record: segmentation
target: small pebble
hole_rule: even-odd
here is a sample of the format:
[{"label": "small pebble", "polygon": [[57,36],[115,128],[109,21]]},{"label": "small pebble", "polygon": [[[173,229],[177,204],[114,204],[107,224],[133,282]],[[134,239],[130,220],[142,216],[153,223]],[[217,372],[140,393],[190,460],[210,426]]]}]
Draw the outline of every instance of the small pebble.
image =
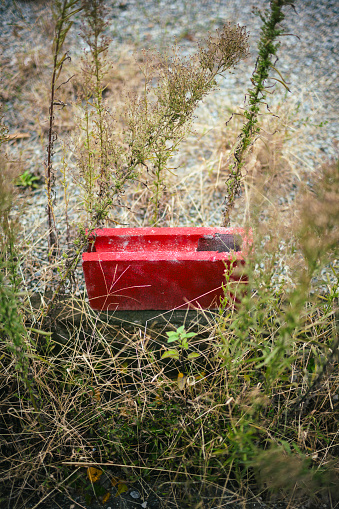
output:
[{"label": "small pebble", "polygon": [[131,491],[130,494],[131,497],[135,499],[141,498],[140,497],[140,495],[138,491]]}]

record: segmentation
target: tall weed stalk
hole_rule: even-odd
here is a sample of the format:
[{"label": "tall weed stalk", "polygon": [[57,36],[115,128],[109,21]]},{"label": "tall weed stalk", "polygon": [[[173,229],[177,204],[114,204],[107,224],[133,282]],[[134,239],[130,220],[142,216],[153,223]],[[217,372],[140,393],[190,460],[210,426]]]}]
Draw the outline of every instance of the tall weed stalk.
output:
[{"label": "tall weed stalk", "polygon": [[[246,156],[250,147],[251,147],[259,135],[261,129],[258,123],[258,118],[262,105],[267,105],[266,100],[267,94],[273,92],[268,90],[267,83],[267,79],[278,81],[288,90],[289,90],[283,78],[273,62],[273,60],[276,56],[280,43],[276,42],[277,38],[283,34],[283,30],[278,25],[286,18],[282,7],[293,4],[292,0],[271,0],[270,4],[270,8],[260,15],[263,23],[261,30],[261,34],[258,46],[258,55],[255,68],[251,80],[253,87],[248,90],[247,108],[243,114],[246,120],[234,149],[233,156],[233,161],[230,165],[230,174],[226,183],[227,187],[226,203],[223,216],[223,225],[228,226],[230,222],[230,215],[234,205],[235,199],[240,191],[243,177],[242,171],[246,162]],[[271,76],[271,70],[278,74],[279,78]]]},{"label": "tall weed stalk", "polygon": [[46,168],[46,178],[47,208],[48,228],[49,250],[49,256],[51,256],[52,251],[57,244],[57,238],[55,220],[53,209],[55,178],[52,159],[54,154],[54,144],[57,138],[57,135],[54,128],[55,112],[55,106],[65,107],[65,104],[57,99],[56,92],[61,85],[57,86],[64,63],[70,58],[67,52],[62,54],[63,45],[67,34],[74,22],[70,19],[75,13],[79,12],[80,8],[74,9],[80,0],[55,0],[53,7],[53,16],[55,21],[54,36],[52,49],[53,55],[53,67],[50,88],[49,123]]}]

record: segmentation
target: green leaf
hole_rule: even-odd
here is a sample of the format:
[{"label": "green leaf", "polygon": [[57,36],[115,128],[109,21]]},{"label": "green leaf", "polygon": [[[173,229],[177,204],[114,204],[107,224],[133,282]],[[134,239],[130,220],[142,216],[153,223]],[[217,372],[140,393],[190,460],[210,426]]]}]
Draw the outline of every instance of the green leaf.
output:
[{"label": "green leaf", "polygon": [[178,351],[173,349],[174,350],[169,350],[164,353],[161,357],[162,359],[167,358],[173,358],[178,360],[179,358],[179,353]]},{"label": "green leaf", "polygon": [[268,78],[276,81],[277,81],[283,85],[287,91],[291,92],[291,91],[285,82],[279,79],[274,77],[272,77]]},{"label": "green leaf", "polygon": [[271,63],[270,62],[270,66],[278,73],[281,78],[282,82],[286,84],[286,82],[284,78],[278,69]]},{"label": "green leaf", "polygon": [[226,445],[225,446],[224,448],[216,449],[214,450],[212,454],[215,455],[219,455],[226,454],[228,451],[228,449]]},{"label": "green leaf", "polygon": [[170,343],[178,340],[179,339],[176,335],[176,337],[169,338],[167,341],[167,343]]},{"label": "green leaf", "polygon": [[195,337],[197,334],[192,332],[190,333],[186,333],[185,336],[187,338]]},{"label": "green leaf", "polygon": [[63,24],[64,23],[72,17],[73,15],[82,10],[82,8],[79,8],[72,11],[65,16],[62,20]]},{"label": "green leaf", "polygon": [[[66,8],[68,9],[72,7],[77,3],[80,1],[78,0],[72,0],[67,4]],[[77,12],[83,9],[81,8],[83,7],[79,8]]]},{"label": "green leaf", "polygon": [[193,352],[191,353],[187,356],[187,359],[190,359],[188,360],[197,358],[201,355],[199,353]]},{"label": "green leaf", "polygon": [[94,491],[97,496],[102,496],[106,494],[106,490],[105,487],[99,484],[95,484],[93,487]]},{"label": "green leaf", "polygon": [[67,34],[73,23],[73,21],[71,21],[60,33],[58,44],[58,50],[60,51],[62,47],[65,40]]},{"label": "green leaf", "polygon": [[182,347],[186,349],[188,349],[188,342],[186,338],[183,338],[182,343]]},{"label": "green leaf", "polygon": [[291,448],[289,443],[285,440],[280,440],[281,443],[285,451],[289,454],[291,454]]},{"label": "green leaf", "polygon": [[68,53],[67,55],[67,51],[57,63],[56,65],[56,69],[58,69],[62,64],[67,57]]},{"label": "green leaf", "polygon": [[36,333],[40,335],[48,336],[52,336],[53,333],[51,332],[49,332],[37,329],[31,327],[27,327],[26,329],[34,333]]},{"label": "green leaf", "polygon": [[170,331],[165,333],[169,336],[168,337],[174,336],[178,337],[178,335],[176,331]]}]

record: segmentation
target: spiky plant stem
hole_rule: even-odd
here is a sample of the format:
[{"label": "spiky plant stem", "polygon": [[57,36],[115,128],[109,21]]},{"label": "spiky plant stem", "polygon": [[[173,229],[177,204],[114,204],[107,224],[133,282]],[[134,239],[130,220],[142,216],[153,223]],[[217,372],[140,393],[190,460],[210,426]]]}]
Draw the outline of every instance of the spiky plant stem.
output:
[{"label": "spiky plant stem", "polygon": [[245,159],[249,148],[254,142],[260,131],[258,124],[258,116],[261,104],[265,103],[267,94],[266,83],[271,68],[275,70],[279,75],[282,80],[272,77],[269,78],[280,82],[289,90],[286,84],[280,74],[274,66],[272,60],[281,44],[275,40],[282,34],[283,30],[276,26],[282,22],[285,16],[282,10],[283,6],[292,4],[292,0],[271,0],[269,9],[264,14],[260,14],[263,24],[261,31],[261,36],[258,45],[259,52],[255,68],[251,80],[253,86],[248,92],[249,97],[248,102],[248,108],[244,111],[244,116],[247,120],[243,127],[234,151],[233,158],[233,162],[230,166],[230,174],[226,183],[227,185],[226,205],[223,214],[223,226],[228,226],[230,222],[230,217],[234,204],[236,198],[241,188],[242,178],[242,169],[245,164]]}]

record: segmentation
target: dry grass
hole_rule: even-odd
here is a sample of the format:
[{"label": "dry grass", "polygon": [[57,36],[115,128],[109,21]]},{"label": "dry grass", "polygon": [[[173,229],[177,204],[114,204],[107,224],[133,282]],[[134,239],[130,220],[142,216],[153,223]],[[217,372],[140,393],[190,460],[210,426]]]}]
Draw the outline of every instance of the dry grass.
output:
[{"label": "dry grass", "polygon": [[[335,359],[327,365],[324,375],[302,406],[292,409],[297,399],[311,386],[329,352],[328,347],[334,332],[333,315],[313,307],[302,317],[275,362],[271,364],[272,374],[255,359],[260,351],[273,352],[280,340],[279,329],[286,327],[287,303],[279,307],[267,291],[258,289],[252,297],[255,308],[267,307],[252,323],[250,335],[238,336],[234,327],[240,320],[230,313],[199,330],[190,348],[202,356],[187,366],[185,387],[177,383],[179,367],[173,360],[160,361],[160,356],[164,351],[167,326],[148,329],[112,326],[108,317],[91,312],[84,298],[61,301],[51,316],[51,339],[41,337],[36,345],[33,332],[27,346],[31,358],[30,376],[38,407],[37,413],[25,397],[25,389],[13,370],[14,359],[5,348],[1,352],[3,435],[2,440],[6,458],[2,470],[2,479],[8,487],[12,484],[12,498],[18,501],[31,490],[43,497],[53,489],[65,488],[72,497],[90,495],[85,468],[92,465],[111,476],[119,476],[131,488],[140,482],[151,483],[165,507],[198,507],[198,502],[212,496],[214,507],[222,507],[233,489],[239,493],[237,500],[248,497],[247,487],[255,487],[253,473],[244,479],[238,469],[247,456],[253,464],[256,481],[279,492],[279,497],[293,493],[294,505],[311,495],[319,501],[328,475],[333,477],[337,445],[337,377]],[[253,463],[252,453],[260,444],[264,447]],[[73,473],[77,479],[72,486],[66,478]],[[266,324],[254,328],[259,316]],[[145,488],[144,496],[150,496],[152,488]],[[99,499],[108,491],[98,491]],[[317,469],[321,478],[317,485]],[[31,299],[26,306],[35,304]]]},{"label": "dry grass", "polygon": [[[256,249],[249,263],[250,290],[237,310],[226,308],[197,329],[187,320],[185,330],[197,332],[189,347],[202,355],[186,366],[185,383],[178,382],[179,367],[174,360],[161,360],[171,324],[143,327],[112,324],[109,316],[95,314],[89,307],[83,287],[81,271],[66,284],[55,306],[46,316],[51,287],[67,263],[60,257],[53,266],[42,255],[47,244],[44,215],[25,226],[17,244],[19,253],[18,271],[22,276],[19,321],[25,324],[27,333],[18,351],[2,340],[0,353],[1,435],[1,502],[6,507],[25,507],[29,500],[46,500],[61,491],[80,501],[101,500],[110,491],[114,497],[120,485],[138,488],[143,498],[154,497],[161,507],[223,507],[231,501],[244,508],[261,497],[283,501],[291,509],[311,501],[318,508],[322,502],[335,507],[335,486],[338,474],[338,315],[338,288],[335,244],[331,235],[331,252],[316,268],[311,288],[304,285],[307,263],[301,252],[299,192],[310,165],[304,158],[312,125],[303,125],[295,106],[300,97],[282,100],[275,111],[280,117],[263,117],[263,135],[250,152],[243,191],[236,204],[232,218],[233,224],[255,226]],[[159,225],[180,226],[220,225],[228,167],[227,160],[239,132],[242,117],[236,115],[225,129],[225,113],[234,107],[214,96],[201,108],[195,125],[196,133],[188,138],[172,162],[173,171],[167,172]],[[41,119],[47,118],[48,90],[45,85],[49,70],[46,51],[38,42],[37,48],[24,50],[4,74],[7,97],[13,103],[12,124],[25,109],[17,128],[32,137],[11,142],[10,152],[30,161],[29,169],[40,175],[43,169],[43,149],[33,142],[47,131]],[[146,171],[123,195],[122,206],[114,211],[110,224],[147,226],[151,218],[151,177]],[[144,82],[128,47],[120,50],[108,77],[105,99],[109,107],[120,110],[126,90],[138,91]],[[76,105],[58,111],[57,124],[60,138],[74,131]],[[58,200],[55,209],[60,238],[66,252],[65,202],[58,172]],[[68,213],[74,222],[84,220],[70,172],[67,176],[70,198]],[[80,85],[74,77],[61,91],[60,100],[69,103],[75,100]],[[87,476],[90,465],[105,473],[101,480],[92,484]],[[20,351],[29,359],[28,385],[20,369]],[[67,76],[80,73],[81,60],[74,59],[67,67]],[[335,276],[325,284],[321,271],[330,261]],[[214,120],[208,111],[214,108],[217,101],[221,119]],[[321,207],[325,225],[331,212]],[[313,200],[315,211],[320,210],[311,193],[305,200]],[[67,153],[67,166],[72,170],[72,157]],[[38,334],[42,319],[45,334]],[[322,296],[315,288],[320,281]],[[51,32],[47,22],[44,34]],[[63,154],[59,147],[56,160]]]}]

